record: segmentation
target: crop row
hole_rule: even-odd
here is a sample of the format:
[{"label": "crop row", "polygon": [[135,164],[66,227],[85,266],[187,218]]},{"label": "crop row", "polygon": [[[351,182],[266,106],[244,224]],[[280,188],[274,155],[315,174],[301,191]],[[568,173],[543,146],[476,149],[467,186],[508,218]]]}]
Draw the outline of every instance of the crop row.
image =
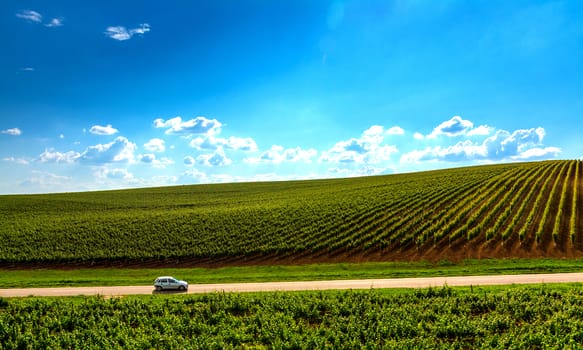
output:
[{"label": "crop row", "polygon": [[394,250],[414,249],[419,252],[432,246],[470,240],[504,243],[515,238],[521,242],[529,240],[542,244],[568,242],[575,248],[583,223],[579,218],[581,175],[581,161],[548,161],[544,162],[494,165],[407,174],[348,179],[287,182],[190,186],[122,191],[25,196],[0,196],[0,262],[66,262],[70,261],[222,258],[267,255],[325,254],[378,251],[389,254]]},{"label": "crop row", "polygon": [[158,348],[173,349],[274,348],[278,349],[331,348],[355,349],[366,348],[473,348],[536,349],[543,348],[578,348],[583,342],[583,290],[576,288],[568,290],[540,287],[536,289],[510,289],[503,293],[481,292],[459,292],[451,288],[421,290],[386,294],[376,290],[361,291],[245,294],[214,294],[173,298],[142,298],[104,299],[100,297],[48,299],[0,299],[0,343],[3,349],[46,349],[51,348],[116,349],[121,348],[144,349]]}]

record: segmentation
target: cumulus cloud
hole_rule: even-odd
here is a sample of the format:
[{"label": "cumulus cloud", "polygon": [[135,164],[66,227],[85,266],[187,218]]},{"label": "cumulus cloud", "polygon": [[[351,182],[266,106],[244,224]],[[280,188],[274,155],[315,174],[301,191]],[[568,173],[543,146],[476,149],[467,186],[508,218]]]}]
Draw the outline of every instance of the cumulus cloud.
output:
[{"label": "cumulus cloud", "polygon": [[194,165],[195,163],[195,158],[191,156],[186,156],[183,161],[185,165],[190,166]]},{"label": "cumulus cloud", "polygon": [[86,163],[105,163],[128,162],[134,162],[134,152],[137,148],[136,144],[131,142],[126,138],[120,136],[110,143],[97,145],[88,147],[79,157],[79,161]]},{"label": "cumulus cloud", "polygon": [[232,150],[248,151],[249,152],[257,151],[258,148],[256,142],[251,138],[230,137],[228,138],[219,138],[211,135],[207,137],[196,137],[190,142],[190,146],[198,150],[216,150],[222,148]]},{"label": "cumulus cloud", "polygon": [[134,152],[137,148],[137,146],[124,137],[118,137],[113,141],[106,144],[100,144],[86,148],[84,152],[80,153],[75,151],[61,152],[50,150],[46,150],[39,156],[38,161],[44,163],[75,163],[77,162],[91,164],[120,163],[128,163],[134,161]]},{"label": "cumulus cloud", "polygon": [[523,161],[532,160],[539,160],[546,159],[550,157],[555,158],[561,153],[561,149],[557,147],[542,147],[538,148],[534,148],[528,149],[515,156],[512,157],[513,160],[525,160]]},{"label": "cumulus cloud", "polygon": [[125,180],[129,180],[134,179],[134,175],[127,170],[123,168],[116,168],[110,169],[106,167],[100,167],[95,171],[94,175],[98,178],[104,179]]},{"label": "cumulus cloud", "polygon": [[440,136],[454,137],[465,136],[486,136],[491,134],[495,129],[486,125],[482,125],[475,127],[473,122],[469,120],[466,120],[459,116],[455,116],[450,119],[441,123],[436,127],[435,127],[431,133],[426,136],[417,132],[414,134],[414,138],[418,140],[426,139],[435,139]]},{"label": "cumulus cloud", "polygon": [[220,133],[222,124],[216,119],[209,119],[203,116],[201,116],[185,121],[184,122],[180,116],[166,120],[159,118],[154,121],[154,127],[166,129],[165,134],[197,135],[215,135]]},{"label": "cumulus cloud", "polygon": [[30,22],[41,23],[42,21],[42,15],[39,13],[35,11],[31,10],[21,10],[23,11],[19,11],[16,15],[16,17],[23,19]]},{"label": "cumulus cloud", "polygon": [[494,130],[495,129],[486,125],[482,125],[468,131],[467,134],[469,136],[486,136],[491,134]]},{"label": "cumulus cloud", "polygon": [[143,154],[138,157],[141,162],[144,163],[149,164],[156,168],[165,168],[166,166],[174,163],[172,160],[166,157],[163,157],[159,159],[158,160],[155,154]]},{"label": "cumulus cloud", "polygon": [[106,28],[105,35],[110,38],[115,40],[122,41],[128,40],[132,38],[136,34],[142,35],[150,31],[150,25],[146,23],[140,24],[137,28],[129,29],[123,26],[111,26]]},{"label": "cumulus cloud", "polygon": [[4,134],[14,136],[19,136],[23,133],[22,132],[19,128],[12,128],[8,129],[0,131],[1,134]]},{"label": "cumulus cloud", "polygon": [[197,182],[201,183],[205,183],[209,182],[207,174],[197,169],[193,168],[185,171],[182,175],[187,177],[190,178],[194,178]]},{"label": "cumulus cloud", "polygon": [[441,146],[432,147],[428,147],[422,150],[415,150],[407,153],[402,156],[401,161],[405,163],[411,162],[430,161],[462,162],[467,161],[491,161],[514,160],[527,160],[542,159],[550,157],[555,157],[562,151],[556,147],[546,147],[542,144],[545,134],[545,130],[541,127],[536,128],[517,130],[511,133],[504,130],[499,130],[493,135],[486,138],[482,143],[469,140],[460,141],[453,145],[445,147]]},{"label": "cumulus cloud", "polygon": [[39,161],[45,163],[73,163],[77,161],[81,157],[80,153],[73,151],[69,151],[64,153],[52,150],[45,150],[39,157]]},{"label": "cumulus cloud", "polygon": [[212,153],[199,155],[196,159],[196,163],[202,164],[206,166],[211,167],[227,166],[232,164],[232,160],[227,157],[222,149],[218,149]]},{"label": "cumulus cloud", "polygon": [[144,144],[144,148],[149,151],[152,152],[164,152],[165,150],[165,141],[161,139],[157,138],[153,138],[146,143]]},{"label": "cumulus cloud", "polygon": [[354,138],[336,143],[331,149],[322,154],[319,161],[344,164],[377,164],[390,159],[392,154],[399,152],[395,145],[389,145],[384,143],[386,134],[401,134],[401,129],[390,128],[390,132],[386,132],[382,126],[375,125],[364,131],[360,138]]},{"label": "cumulus cloud", "polygon": [[152,163],[156,160],[156,156],[153,154],[144,154],[140,156],[140,160],[145,163]]},{"label": "cumulus cloud", "polygon": [[465,134],[472,129],[474,124],[470,120],[465,120],[459,116],[454,116],[449,120],[443,122],[434,129],[431,134],[426,137],[430,138],[434,138],[440,135],[452,136],[456,136]]},{"label": "cumulus cloud", "polygon": [[392,126],[394,127],[389,128],[386,133],[389,135],[402,135],[406,132],[401,127],[397,126]]},{"label": "cumulus cloud", "polygon": [[356,177],[377,175],[390,173],[394,173],[394,169],[376,167],[372,166],[363,166],[355,169],[340,168],[338,167],[329,169],[328,172],[332,177]]},{"label": "cumulus cloud", "polygon": [[284,147],[277,145],[273,145],[270,149],[261,153],[259,157],[251,157],[246,159],[245,161],[252,164],[265,163],[279,164],[281,163],[288,162],[297,163],[295,162],[311,163],[313,158],[317,156],[318,152],[314,149],[305,150],[300,147],[284,149]]},{"label": "cumulus cloud", "polygon": [[112,135],[118,133],[118,130],[109,125],[105,126],[95,125],[90,128],[89,132],[96,135]]}]

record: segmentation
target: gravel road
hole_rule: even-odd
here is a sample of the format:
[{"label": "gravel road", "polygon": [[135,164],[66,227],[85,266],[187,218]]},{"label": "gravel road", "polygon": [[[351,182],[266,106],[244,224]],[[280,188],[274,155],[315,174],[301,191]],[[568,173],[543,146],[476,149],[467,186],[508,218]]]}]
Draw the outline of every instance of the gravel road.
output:
[{"label": "gravel road", "polygon": [[[310,290],[372,289],[389,288],[416,288],[439,287],[444,285],[453,286],[468,286],[526,284],[549,283],[566,283],[583,282],[583,273],[561,273],[559,274],[534,274],[442,277],[383,279],[345,280],[278,282],[206,284],[190,284],[187,294],[218,292],[216,291],[233,292],[291,291]],[[0,289],[0,297],[53,296],[101,295],[106,296],[115,296],[145,294],[154,294],[153,285],[137,286],[80,287],[34,288],[10,289]]]}]

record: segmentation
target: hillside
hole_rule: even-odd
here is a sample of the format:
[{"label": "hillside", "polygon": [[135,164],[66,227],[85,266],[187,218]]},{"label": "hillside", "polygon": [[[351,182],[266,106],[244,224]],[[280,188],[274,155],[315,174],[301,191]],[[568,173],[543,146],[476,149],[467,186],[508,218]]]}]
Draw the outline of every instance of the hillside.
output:
[{"label": "hillside", "polygon": [[40,195],[0,196],[0,265],[5,266],[120,264],[135,265],[203,265],[324,262],[344,261],[429,260],[495,257],[583,257],[582,182],[582,161],[546,161],[482,166],[405,174],[344,179],[283,182],[200,185],[99,192]]}]

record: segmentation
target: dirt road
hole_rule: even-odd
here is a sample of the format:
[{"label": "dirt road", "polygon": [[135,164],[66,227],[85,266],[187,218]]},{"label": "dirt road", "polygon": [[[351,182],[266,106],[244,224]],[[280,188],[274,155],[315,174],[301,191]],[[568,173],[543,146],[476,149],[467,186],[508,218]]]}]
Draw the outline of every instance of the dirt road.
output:
[{"label": "dirt road", "polygon": [[[437,287],[445,285],[452,286],[467,286],[551,283],[583,282],[583,273],[563,273],[559,274],[534,274],[512,275],[468,276],[384,279],[344,280],[320,281],[274,282],[252,283],[199,284],[190,284],[188,294],[199,293],[206,293],[219,291],[230,292],[286,291],[313,290],[366,289],[377,288],[416,288]],[[107,296],[113,296],[147,294],[154,294],[152,285],[145,286],[81,287],[37,288],[13,289],[0,289],[0,297],[52,296],[102,295]]]}]

